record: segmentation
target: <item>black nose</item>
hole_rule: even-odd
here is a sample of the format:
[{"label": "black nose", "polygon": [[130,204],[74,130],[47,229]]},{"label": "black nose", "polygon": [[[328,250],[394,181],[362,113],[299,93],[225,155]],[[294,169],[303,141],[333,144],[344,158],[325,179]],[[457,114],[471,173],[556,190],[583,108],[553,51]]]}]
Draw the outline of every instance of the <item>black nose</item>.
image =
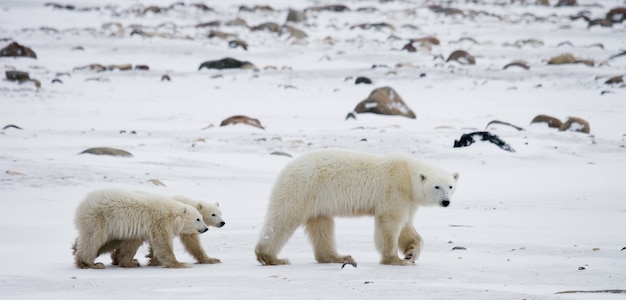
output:
[{"label": "black nose", "polygon": [[209,230],[208,228],[205,228],[198,231],[201,233],[203,233]]},{"label": "black nose", "polygon": [[225,224],[226,223],[222,221],[218,226],[219,227],[223,227]]},{"label": "black nose", "polygon": [[443,200],[441,203],[442,206],[444,207],[448,207],[450,205],[450,201],[448,200]]}]

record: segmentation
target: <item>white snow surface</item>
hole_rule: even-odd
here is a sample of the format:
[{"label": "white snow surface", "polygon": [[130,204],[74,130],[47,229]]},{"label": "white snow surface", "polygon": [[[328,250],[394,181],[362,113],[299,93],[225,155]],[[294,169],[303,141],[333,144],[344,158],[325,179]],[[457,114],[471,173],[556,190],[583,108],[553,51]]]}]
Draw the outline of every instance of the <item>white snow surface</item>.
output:
[{"label": "white snow surface", "polygon": [[[14,41],[35,50],[38,59],[0,57],[0,125],[19,125],[0,131],[0,294],[3,299],[501,299],[623,299],[626,294],[557,292],[626,289],[626,220],[626,88],[603,83],[610,77],[626,74],[626,57],[608,58],[626,49],[626,23],[591,27],[582,19],[572,20],[568,17],[584,11],[592,18],[601,18],[611,7],[626,6],[623,0],[579,0],[577,7],[538,6],[532,1],[481,0],[477,1],[286,1],[206,1],[215,11],[204,12],[185,2],[163,13],[137,14],[150,4],[166,8],[177,1],[117,0],[71,1],[77,10],[53,9],[43,0],[4,0],[0,2],[0,48]],[[419,210],[414,224],[426,243],[416,266],[382,266],[373,241],[373,218],[338,218],[336,232],[339,253],[353,255],[359,267],[316,263],[308,240],[300,228],[279,255],[291,259],[291,265],[272,267],[259,265],[253,252],[264,217],[271,187],[279,171],[292,157],[269,154],[277,150],[294,155],[325,147],[338,147],[378,153],[403,152],[460,174],[458,190],[450,207],[426,207]],[[206,253],[223,261],[217,265],[193,264],[188,270],[145,266],[145,245],[136,256],[144,266],[132,269],[111,266],[108,254],[97,258],[108,267],[103,270],[76,269],[70,248],[77,234],[73,222],[75,207],[90,190],[101,188],[122,188],[219,202],[227,225],[200,235]],[[345,121],[345,116],[376,87],[391,86],[417,115],[417,119],[367,114]],[[308,21],[291,25],[309,34],[306,40],[224,24],[239,17],[252,26],[267,22],[284,23],[289,8],[298,10],[331,3],[349,6],[350,12],[307,12]],[[513,154],[481,140],[464,149],[451,146],[464,133],[482,130],[494,119],[524,127],[524,132],[499,124],[486,128],[516,149]],[[565,120],[571,116],[588,120],[591,134],[552,129],[543,124],[528,124],[539,113]],[[197,70],[201,62],[231,57],[253,63],[258,70]],[[148,64],[149,71],[92,71],[75,69],[91,64]],[[399,50],[412,38],[435,36],[442,43],[413,53]],[[128,158],[80,154],[84,149],[103,146],[124,149],[135,156]],[[221,121],[235,114],[258,118],[266,129],[243,125],[219,126]],[[4,79],[4,70],[23,70],[42,83],[39,89],[31,82],[19,84]],[[249,48],[228,48],[228,40],[206,37],[211,29],[236,34]],[[596,64],[546,65],[547,59],[566,52]],[[444,61],[452,51],[462,49],[476,57],[476,66]],[[487,13],[445,16],[427,8],[431,4]],[[350,29],[354,24],[388,22],[393,28]],[[177,239],[174,252],[180,261],[194,263]],[[275,11],[243,12],[238,7],[270,4]],[[527,61],[531,70],[502,67],[518,58]],[[221,20],[220,27],[194,28],[197,23]],[[163,36],[148,37],[130,33],[137,28]],[[357,76],[371,77],[373,84],[353,84]],[[149,179],[160,179],[166,186],[153,185]],[[532,39],[537,41],[513,46],[515,42]],[[172,81],[160,81],[166,73]],[[358,11],[363,6],[377,10]]]}]

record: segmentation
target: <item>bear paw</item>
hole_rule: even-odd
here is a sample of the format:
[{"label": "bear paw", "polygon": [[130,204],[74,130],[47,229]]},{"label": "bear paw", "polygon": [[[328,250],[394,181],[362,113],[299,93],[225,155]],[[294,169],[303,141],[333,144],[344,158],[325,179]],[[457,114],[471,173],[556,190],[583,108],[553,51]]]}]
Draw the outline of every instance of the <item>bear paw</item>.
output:
[{"label": "bear paw", "polygon": [[173,262],[175,263],[171,263],[164,266],[166,268],[191,268],[190,264],[178,262]]},{"label": "bear paw", "polygon": [[221,263],[221,260],[216,258],[212,258],[208,257],[210,258],[203,259],[199,261],[198,262],[198,263],[203,264],[212,264]]},{"label": "bear paw", "polygon": [[140,265],[137,259],[133,259],[131,262],[127,263],[119,263],[120,268],[121,267],[128,268],[132,268],[139,267]]},{"label": "bear paw", "polygon": [[394,257],[388,257],[381,260],[381,264],[390,265],[414,265],[414,262],[410,260],[406,259],[400,259],[400,258],[396,256]]},{"label": "bear paw", "polygon": [[287,259],[280,259],[263,255],[258,255],[257,253],[257,260],[263,265],[285,265],[290,264],[289,260]]},{"label": "bear paw", "polygon": [[99,262],[97,263],[93,263],[79,262],[81,263],[77,264],[79,268],[84,269],[105,269],[105,265],[104,264]]},{"label": "bear paw", "polygon": [[413,244],[411,244],[406,250],[404,254],[405,254],[404,260],[407,260],[413,263],[415,262],[415,261],[418,257],[420,253],[419,254],[419,249]]}]

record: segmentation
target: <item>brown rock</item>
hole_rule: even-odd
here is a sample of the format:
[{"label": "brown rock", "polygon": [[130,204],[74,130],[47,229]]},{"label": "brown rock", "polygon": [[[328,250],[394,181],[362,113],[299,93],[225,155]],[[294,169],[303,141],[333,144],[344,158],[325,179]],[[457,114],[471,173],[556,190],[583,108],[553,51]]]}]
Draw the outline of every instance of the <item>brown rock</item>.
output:
[{"label": "brown rock", "polygon": [[459,62],[460,64],[467,65],[475,65],[475,58],[467,52],[463,50],[457,50],[453,52],[452,52],[448,58],[447,58],[446,62],[448,62],[452,60]]},{"label": "brown rock", "polygon": [[545,123],[551,128],[556,128],[560,129],[563,124],[560,120],[554,117],[546,115],[538,115],[530,122],[531,124],[536,123]]},{"label": "brown rock", "polygon": [[578,61],[577,60],[572,54],[568,53],[563,53],[563,54],[550,58],[547,63],[550,64],[570,64],[575,63]]},{"label": "brown rock", "polygon": [[585,133],[589,134],[590,132],[590,128],[589,123],[585,120],[580,118],[574,117],[569,117],[567,121],[561,125],[562,126],[558,129],[561,131],[572,131]]},{"label": "brown rock", "polygon": [[386,115],[397,115],[415,119],[416,117],[415,113],[406,105],[398,93],[392,87],[382,87],[373,90],[368,97],[368,98],[362,101],[355,107],[354,112],[359,113],[372,113]]},{"label": "brown rock", "polygon": [[4,48],[0,50],[0,56],[11,57],[26,57],[37,58],[35,52],[31,49],[27,47],[21,45],[16,42],[13,42]]},{"label": "brown rock", "polygon": [[522,69],[529,70],[530,68],[530,67],[527,62],[526,62],[522,60],[516,60],[504,66],[503,69],[505,70],[510,67],[515,67],[513,66],[524,68]]},{"label": "brown rock", "polygon": [[261,129],[265,129],[264,128],[261,124],[261,123],[258,119],[252,118],[242,115],[236,115],[228,118],[224,120],[220,123],[220,126],[224,126],[234,124],[244,124],[256,127]]},{"label": "brown rock", "polygon": [[117,149],[108,147],[94,147],[96,148],[91,148],[87,149],[80,153],[78,154],[82,154],[103,155],[115,156],[126,157],[130,157],[134,156],[131,153],[124,150]]}]

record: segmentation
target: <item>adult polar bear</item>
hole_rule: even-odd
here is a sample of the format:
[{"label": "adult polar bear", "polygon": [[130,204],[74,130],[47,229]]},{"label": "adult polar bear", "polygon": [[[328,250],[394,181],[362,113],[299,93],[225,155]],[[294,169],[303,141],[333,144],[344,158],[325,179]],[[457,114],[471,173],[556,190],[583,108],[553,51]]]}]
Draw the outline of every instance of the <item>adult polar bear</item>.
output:
[{"label": "adult polar bear", "polygon": [[[375,244],[382,257],[380,263],[392,265],[406,265],[413,264],[419,255],[423,245],[422,239],[413,226],[413,219],[418,207],[424,205],[438,205],[447,207],[456,188],[459,173],[450,173],[436,167],[423,163],[408,155],[397,154],[384,156],[339,149],[323,149],[304,154],[286,165],[280,174],[273,188],[265,221],[260,237],[255,249],[257,260],[264,265],[274,265],[289,264],[289,259],[278,259],[277,255],[299,226],[304,225],[307,234],[314,248],[315,259],[321,263],[346,263],[357,266],[352,257],[340,255],[336,252],[333,216],[358,216],[369,215],[375,217]],[[404,253],[404,260],[398,256],[398,250]]]}]

